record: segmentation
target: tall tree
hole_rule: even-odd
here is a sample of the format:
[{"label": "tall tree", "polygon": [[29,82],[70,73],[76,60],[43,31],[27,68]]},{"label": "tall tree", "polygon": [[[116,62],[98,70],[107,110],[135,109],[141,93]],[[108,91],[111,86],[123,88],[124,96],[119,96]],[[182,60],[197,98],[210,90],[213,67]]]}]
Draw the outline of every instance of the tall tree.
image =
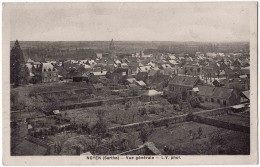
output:
[{"label": "tall tree", "polygon": [[13,47],[10,54],[10,82],[15,84],[15,86],[22,85],[20,84],[25,84],[28,82],[29,72],[28,68],[25,65],[25,61],[23,55],[23,53],[20,47],[18,40],[17,39]]}]

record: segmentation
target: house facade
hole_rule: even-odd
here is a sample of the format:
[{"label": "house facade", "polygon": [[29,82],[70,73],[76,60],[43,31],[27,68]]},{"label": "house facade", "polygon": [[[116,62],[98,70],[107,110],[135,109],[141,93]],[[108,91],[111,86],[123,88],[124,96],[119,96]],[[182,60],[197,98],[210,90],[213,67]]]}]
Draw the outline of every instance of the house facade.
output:
[{"label": "house facade", "polygon": [[199,85],[198,86],[198,91],[195,95],[196,98],[197,96],[197,100],[201,102],[205,102],[214,103],[218,104],[222,106],[226,106],[235,105],[240,103],[240,97],[239,93],[235,90],[222,87],[205,86]]},{"label": "house facade", "polygon": [[32,70],[33,75],[34,73],[34,80],[37,82],[46,83],[53,82],[57,82],[59,81],[58,76],[58,70],[50,63],[43,63],[39,64],[33,65]]},{"label": "house facade", "polygon": [[55,68],[54,67],[52,64],[48,63],[43,63],[42,66],[42,70],[41,75],[42,79],[42,83],[52,82],[56,82],[59,81],[58,76],[58,70]]},{"label": "house facade", "polygon": [[187,99],[190,94],[189,92],[197,85],[201,83],[199,78],[197,77],[178,76],[177,76],[176,76],[171,80],[169,81],[168,86],[169,87],[168,92],[166,96],[171,99],[172,98],[178,100],[183,100],[183,101],[187,100]]}]

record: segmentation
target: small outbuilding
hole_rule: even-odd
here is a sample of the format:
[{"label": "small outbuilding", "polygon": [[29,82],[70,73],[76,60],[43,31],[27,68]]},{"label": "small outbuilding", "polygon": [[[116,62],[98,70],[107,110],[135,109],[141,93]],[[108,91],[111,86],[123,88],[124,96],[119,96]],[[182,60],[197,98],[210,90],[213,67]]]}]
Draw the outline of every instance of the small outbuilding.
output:
[{"label": "small outbuilding", "polygon": [[154,101],[158,100],[163,93],[164,92],[159,92],[155,90],[148,90],[148,91],[144,93],[141,97],[141,101],[147,102],[150,101]]}]

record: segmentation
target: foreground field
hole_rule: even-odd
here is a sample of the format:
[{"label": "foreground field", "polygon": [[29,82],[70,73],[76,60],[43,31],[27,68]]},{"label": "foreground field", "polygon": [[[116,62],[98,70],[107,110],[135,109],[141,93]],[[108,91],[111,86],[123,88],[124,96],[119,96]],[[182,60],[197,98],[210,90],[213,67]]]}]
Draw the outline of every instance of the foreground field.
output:
[{"label": "foreground field", "polygon": [[232,123],[246,126],[250,126],[250,120],[249,118],[235,115],[220,115],[222,116],[218,116],[212,117],[212,118],[226,122],[228,122]]},{"label": "foreground field", "polygon": [[[250,152],[249,147],[250,149],[250,138],[249,134],[229,130],[207,125],[194,122],[188,122],[172,125],[168,128],[163,127],[156,130],[150,137],[150,141],[154,142],[156,147],[163,152],[164,146],[173,146],[174,150],[172,154],[189,155],[206,154],[204,155],[211,154],[249,154]],[[199,139],[198,131],[200,127],[202,130],[202,134]],[[190,135],[190,130],[192,131],[193,135]]]}]

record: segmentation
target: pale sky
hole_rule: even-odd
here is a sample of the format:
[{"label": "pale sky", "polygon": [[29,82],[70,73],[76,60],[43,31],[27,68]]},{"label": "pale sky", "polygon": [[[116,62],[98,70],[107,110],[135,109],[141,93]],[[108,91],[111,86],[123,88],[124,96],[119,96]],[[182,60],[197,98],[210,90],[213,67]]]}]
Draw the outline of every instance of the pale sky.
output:
[{"label": "pale sky", "polygon": [[175,3],[68,3],[64,4],[60,3],[37,3],[25,3],[21,4],[8,4],[7,6],[11,8],[10,13],[10,40],[32,41],[108,41],[113,38],[117,41],[190,41],[213,42],[249,41],[249,34],[250,30],[249,23],[249,10],[243,4],[239,3],[230,5],[226,3],[219,4],[215,3],[208,4],[208,3]]}]

